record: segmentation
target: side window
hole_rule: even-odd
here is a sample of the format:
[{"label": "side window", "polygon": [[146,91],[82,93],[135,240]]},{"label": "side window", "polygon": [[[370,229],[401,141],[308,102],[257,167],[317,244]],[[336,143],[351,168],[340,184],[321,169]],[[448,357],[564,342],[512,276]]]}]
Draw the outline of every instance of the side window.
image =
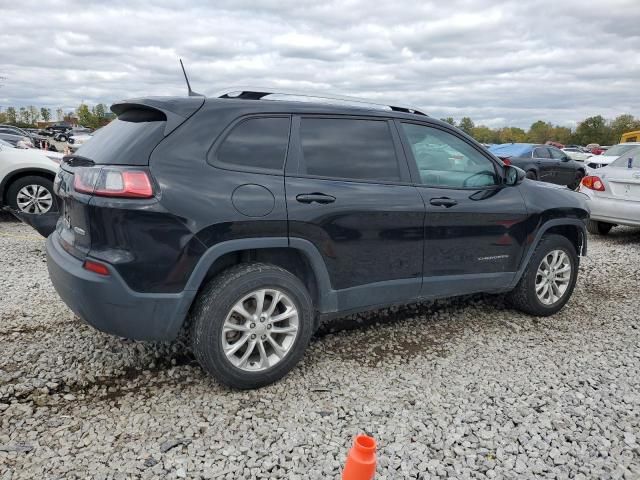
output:
[{"label": "side window", "polygon": [[267,117],[263,118],[251,118],[236,125],[226,137],[216,151],[216,157],[219,162],[233,166],[274,170],[282,170],[284,164],[289,138],[290,121],[289,117]]},{"label": "side window", "polygon": [[330,118],[303,118],[300,127],[300,136],[303,158],[307,174],[329,177],[360,180],[379,181],[400,181],[400,173],[394,145],[388,122],[384,120],[338,119]]},{"label": "side window", "polygon": [[549,151],[546,147],[539,147],[535,149],[534,148],[533,157],[534,158],[551,158]]},{"label": "side window", "polygon": [[421,178],[421,183],[425,185],[460,188],[473,188],[497,185],[501,182],[496,174],[494,163],[469,144],[455,135],[439,129],[422,125],[402,123],[402,128],[410,144]]},{"label": "side window", "polygon": [[552,158],[555,159],[561,160],[562,159],[565,157],[565,154],[559,150],[555,148],[549,148],[548,150],[550,151],[551,155]]}]

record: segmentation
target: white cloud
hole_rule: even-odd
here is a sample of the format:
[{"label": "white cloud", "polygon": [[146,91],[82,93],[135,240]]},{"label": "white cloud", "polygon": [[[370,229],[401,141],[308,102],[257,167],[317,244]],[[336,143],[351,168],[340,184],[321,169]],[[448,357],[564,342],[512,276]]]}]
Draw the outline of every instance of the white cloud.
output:
[{"label": "white cloud", "polygon": [[0,2],[3,23],[0,32],[0,76],[6,77],[0,90],[0,107],[30,105],[73,108],[82,101],[111,103],[122,98],[150,95],[184,95],[186,90],[177,59],[183,56],[195,90],[208,94],[232,85],[261,85],[303,90],[323,91],[415,105],[435,116],[469,117],[493,127],[508,124],[526,127],[539,118],[569,126],[593,113],[611,117],[625,112],[640,115],[637,81],[640,77],[638,21],[640,17],[640,3],[636,0],[564,1],[551,0],[510,2],[492,0],[439,2],[334,0],[311,2],[295,0],[221,0],[217,2],[165,0],[152,2],[131,0],[99,1],[44,1]]}]

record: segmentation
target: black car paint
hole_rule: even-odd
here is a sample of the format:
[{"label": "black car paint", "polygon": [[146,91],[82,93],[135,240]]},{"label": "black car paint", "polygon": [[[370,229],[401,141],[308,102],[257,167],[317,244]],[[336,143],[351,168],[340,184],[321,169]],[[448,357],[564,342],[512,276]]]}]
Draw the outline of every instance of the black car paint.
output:
[{"label": "black car paint", "polygon": [[[442,122],[416,115],[292,102],[273,102],[229,99],[204,101],[196,108],[175,108],[183,100],[169,99],[167,135],[154,147],[140,140],[136,163],[147,165],[157,185],[157,196],[147,200],[110,199],[76,193],[71,186],[74,163],[66,160],[56,183],[56,193],[62,197],[65,207],[54,234],[48,239],[49,267],[55,288],[76,313],[99,329],[136,339],[168,340],[176,336],[191,303],[214,263],[232,252],[274,249],[298,252],[312,268],[318,290],[316,307],[320,315],[328,316],[385,305],[484,291],[506,291],[515,285],[536,242],[552,221],[575,227],[583,245],[586,240],[583,222],[588,214],[577,193],[555,189],[552,194],[530,180],[514,186],[501,185],[482,189],[437,189],[416,184],[415,162],[403,147],[400,131],[396,130],[396,151],[403,173],[401,182],[375,183],[311,177],[299,174],[294,134],[291,141],[284,174],[221,168],[212,157],[217,141],[241,117],[265,115],[292,115],[292,125],[299,115],[346,115],[379,119],[416,121],[443,129],[465,139],[495,163],[496,172],[503,177],[504,165],[469,137]],[[86,279],[94,273],[78,270],[86,258],[107,263],[112,276],[95,283]],[[269,208],[253,217],[240,212],[265,202],[265,188],[273,198]],[[299,195],[321,194],[335,198],[331,203],[299,202]],[[449,207],[431,205],[431,199],[447,197],[458,203]],[[162,99],[133,101],[163,109]],[[117,309],[118,322],[110,321],[104,310]],[[93,297],[90,302],[73,292],[82,292]],[[76,154],[81,158],[88,150],[83,145]]]},{"label": "black car paint", "polygon": [[[575,182],[578,173],[585,174],[586,170],[583,162],[578,162],[573,160],[562,151],[546,145],[534,145],[531,151],[524,156],[516,157],[508,157],[511,164],[527,172],[535,172],[535,179],[559,185],[568,186]],[[544,157],[535,153],[541,149],[543,149],[548,152],[549,157]],[[552,158],[553,152],[556,152],[557,158]]]}]

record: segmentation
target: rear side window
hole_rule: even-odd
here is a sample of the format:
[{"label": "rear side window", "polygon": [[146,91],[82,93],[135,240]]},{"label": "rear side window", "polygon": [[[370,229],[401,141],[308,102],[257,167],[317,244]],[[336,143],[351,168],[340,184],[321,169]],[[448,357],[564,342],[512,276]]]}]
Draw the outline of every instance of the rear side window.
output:
[{"label": "rear side window", "polygon": [[561,159],[565,158],[566,155],[561,151],[557,149],[553,148],[549,148],[548,150],[549,150],[553,159]]},{"label": "rear side window", "polygon": [[314,118],[301,118],[300,138],[306,175],[372,181],[397,181],[401,179],[393,141],[387,121],[352,119]]},{"label": "rear side window", "polygon": [[289,137],[290,121],[288,117],[264,117],[245,120],[234,127],[219,146],[216,155],[217,161],[232,166],[273,170],[282,170],[286,155]]},{"label": "rear side window", "polygon": [[549,150],[545,147],[539,147],[534,150],[533,155],[534,158],[551,158],[549,152]]}]

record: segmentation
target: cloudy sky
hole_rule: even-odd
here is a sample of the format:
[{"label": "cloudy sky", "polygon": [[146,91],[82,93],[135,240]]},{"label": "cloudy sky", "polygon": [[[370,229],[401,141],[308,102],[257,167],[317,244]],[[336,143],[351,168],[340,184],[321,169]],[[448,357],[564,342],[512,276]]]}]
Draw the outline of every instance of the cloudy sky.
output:
[{"label": "cloudy sky", "polygon": [[569,126],[594,113],[610,118],[625,112],[640,116],[640,0],[524,0],[505,2],[491,0],[447,1],[354,0],[306,2],[302,0],[140,1],[0,0],[0,107],[37,105],[72,109],[82,101],[90,104],[146,95],[185,95],[185,87],[177,58],[184,58],[194,90],[207,94],[235,85],[267,86],[359,96],[420,107],[433,116],[471,117],[475,122],[493,126],[512,125],[527,127],[538,118]]}]

